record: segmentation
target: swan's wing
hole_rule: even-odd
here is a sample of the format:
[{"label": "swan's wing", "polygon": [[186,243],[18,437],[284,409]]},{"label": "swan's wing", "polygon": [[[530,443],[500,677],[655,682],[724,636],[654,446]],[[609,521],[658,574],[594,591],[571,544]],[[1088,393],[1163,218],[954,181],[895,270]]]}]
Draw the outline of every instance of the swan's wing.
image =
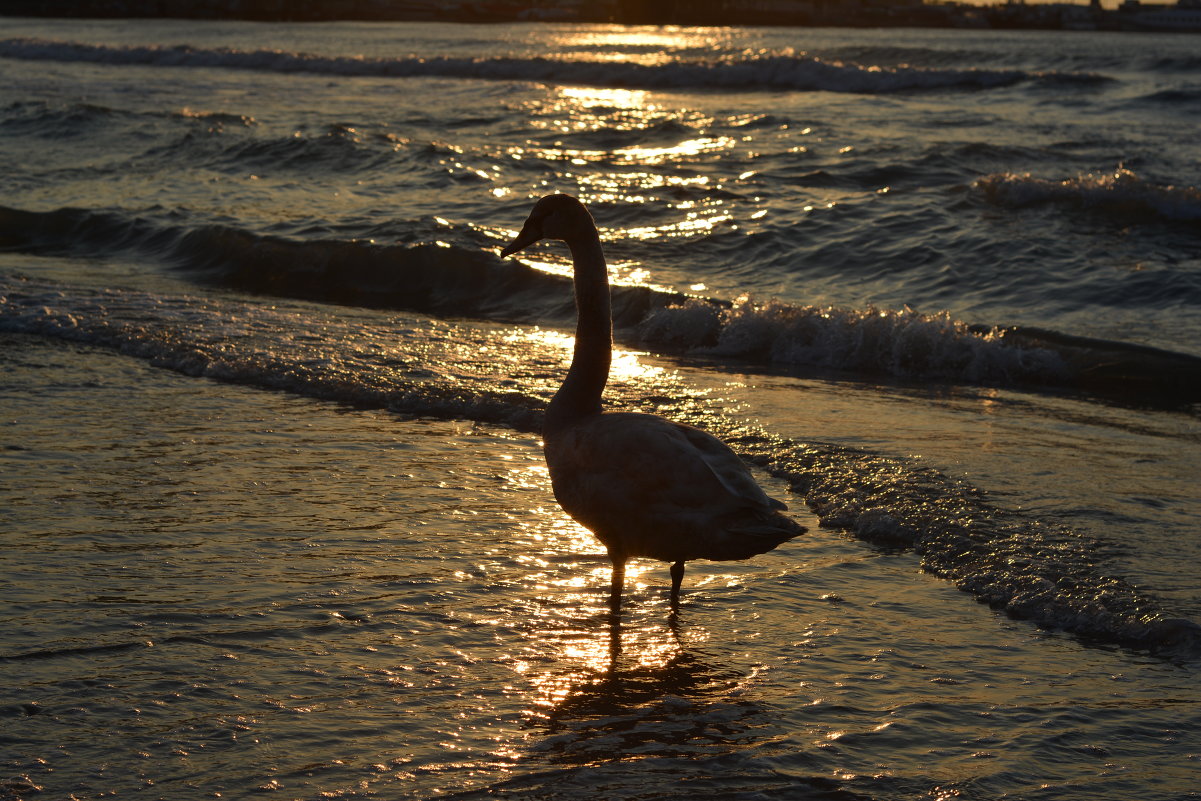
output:
[{"label": "swan's wing", "polygon": [[601,414],[565,433],[553,443],[548,441],[547,458],[565,509],[576,505],[605,506],[611,504],[641,508],[674,508],[684,511],[746,508],[781,509],[785,505],[768,498],[750,474],[745,464],[721,441],[702,431],[651,415],[631,413]]},{"label": "swan's wing", "polygon": [[734,496],[756,506],[762,506],[783,510],[787,508],[785,504],[768,496],[751,475],[744,462],[723,442],[704,431],[680,423],[671,423],[681,433],[700,459],[724,487]]},{"label": "swan's wing", "polygon": [[800,525],[774,511],[783,505],[769,499],[737,456],[719,440],[698,430],[644,414],[600,414],[543,438],[554,494],[565,511],[595,534],[612,553],[674,561],[692,559],[742,559],[766,551],[804,531]]}]

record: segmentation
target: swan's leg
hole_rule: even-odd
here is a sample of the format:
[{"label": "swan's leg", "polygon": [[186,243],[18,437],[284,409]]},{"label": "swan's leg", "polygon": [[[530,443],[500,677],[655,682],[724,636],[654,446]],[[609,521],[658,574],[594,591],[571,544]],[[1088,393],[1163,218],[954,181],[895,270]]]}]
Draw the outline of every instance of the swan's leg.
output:
[{"label": "swan's leg", "polygon": [[610,608],[611,612],[615,614],[620,611],[621,597],[624,583],[625,565],[625,560],[615,554],[611,554],[611,559],[613,564],[613,568],[611,581]]},{"label": "swan's leg", "polygon": [[684,573],[685,565],[684,559],[671,564],[670,573],[672,580],[671,597],[670,595],[671,607],[673,610],[678,608],[680,589]]}]

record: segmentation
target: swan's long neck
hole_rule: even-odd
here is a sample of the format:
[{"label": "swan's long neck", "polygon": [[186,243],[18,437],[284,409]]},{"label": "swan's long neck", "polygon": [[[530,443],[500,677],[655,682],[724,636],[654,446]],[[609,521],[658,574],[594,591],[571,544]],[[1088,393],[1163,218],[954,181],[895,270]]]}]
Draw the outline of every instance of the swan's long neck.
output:
[{"label": "swan's long neck", "polygon": [[601,395],[607,381],[611,361],[612,335],[611,305],[607,269],[598,233],[591,231],[587,237],[580,237],[568,242],[573,258],[575,296],[578,316],[573,358],[567,377],[548,408],[546,416],[546,429],[550,430],[601,411]]}]

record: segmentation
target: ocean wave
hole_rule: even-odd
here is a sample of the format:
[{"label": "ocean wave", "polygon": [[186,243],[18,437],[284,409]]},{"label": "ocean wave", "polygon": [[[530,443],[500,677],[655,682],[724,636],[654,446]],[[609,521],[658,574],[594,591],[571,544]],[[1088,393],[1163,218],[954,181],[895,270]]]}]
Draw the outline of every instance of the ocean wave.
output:
[{"label": "ocean wave", "polygon": [[1111,173],[1082,175],[1057,181],[1034,177],[1030,174],[1000,173],[978,179],[972,187],[990,201],[1006,208],[1018,208],[1046,204],[1056,204],[1117,215],[1124,220],[1156,220],[1170,222],[1201,222],[1201,187],[1162,185],[1145,180],[1127,168],[1120,168]]},{"label": "ocean wave", "polygon": [[[549,360],[519,343],[512,355],[500,353],[500,338],[478,339],[478,335],[429,321],[359,317],[229,299],[167,295],[133,290],[81,288],[49,281],[0,276],[0,332],[47,337],[113,349],[178,373],[406,414],[498,424],[533,433],[539,432],[547,393],[562,376],[561,352]],[[925,568],[1009,614],[1091,638],[1193,658],[1201,651],[1201,629],[1193,621],[1168,617],[1155,601],[1121,578],[1105,574],[1093,540],[994,506],[973,486],[909,462],[861,450],[781,438],[720,415],[706,415],[704,423],[743,456],[788,482],[828,527],[844,529],[869,542],[917,551]],[[668,401],[657,386],[624,401],[648,408]]]},{"label": "ocean wave", "polygon": [[334,125],[322,130],[275,137],[212,136],[225,127],[217,123],[206,127],[205,133],[189,131],[170,142],[147,150],[142,156],[146,158],[200,165],[216,169],[285,171],[298,170],[310,175],[319,168],[344,173],[398,168],[408,160],[427,163],[432,167],[440,157],[435,144],[422,145],[385,133],[366,134],[347,126]]},{"label": "ocean wave", "polygon": [[1154,601],[1125,580],[1099,571],[1096,541],[1065,528],[1048,525],[990,504],[975,487],[933,470],[861,450],[829,445],[804,444],[750,434],[736,443],[737,450],[775,475],[791,482],[792,491],[803,495],[824,526],[846,530],[860,538],[886,547],[913,550],[921,556],[923,569],[951,581],[980,600],[1011,615],[1089,638],[1191,658],[1201,655],[1201,626],[1191,620],[1165,616]]},{"label": "ocean wave", "polygon": [[764,365],[816,368],[899,379],[997,386],[1044,387],[1086,391],[1128,402],[1171,406],[1201,401],[1201,358],[1133,344],[1068,335],[1037,328],[970,325],[943,314],[927,315],[910,310],[856,309],[743,302],[724,308],[702,301],[692,300],[653,311],[639,326],[642,341],[648,345]]},{"label": "ocean wave", "polygon": [[[612,289],[614,320],[621,338],[644,347],[736,361],[748,367],[832,370],[902,380],[926,380],[973,385],[1043,387],[1080,391],[1153,405],[1189,403],[1201,400],[1201,358],[1130,344],[1070,336],[1040,329],[970,325],[943,314],[927,315],[908,310],[853,309],[697,298],[649,286],[615,284]],[[88,255],[134,251],[174,266],[199,281],[247,292],[353,306],[402,309],[455,318],[570,325],[575,314],[570,277],[541,270],[515,259],[503,260],[479,244],[455,244],[416,236],[406,245],[335,239],[302,240],[263,235],[225,225],[169,225],[119,213],[66,209],[50,212],[29,212],[0,206],[0,249],[46,255]]]},{"label": "ocean wave", "polygon": [[865,63],[897,65],[947,66],[967,62],[980,62],[982,53],[965,49],[951,48],[946,49],[894,44],[874,44],[846,45],[830,48],[821,54],[832,59]]},{"label": "ocean wave", "polygon": [[16,101],[0,110],[0,130],[19,135],[35,134],[52,137],[84,137],[94,128],[118,119],[136,125],[147,119],[179,119],[201,124],[212,130],[221,130],[227,127],[250,128],[258,123],[254,118],[246,115],[206,111],[187,108],[170,111],[128,111],[93,103],[52,104],[44,101]]},{"label": "ocean wave", "polygon": [[[356,322],[331,319],[315,325],[312,313],[300,308],[278,309],[273,306],[183,295],[169,296],[134,290],[85,288],[0,274],[0,332],[48,337],[93,346],[109,348],[181,374],[279,391],[366,408],[382,408],[412,415],[496,423],[531,432],[539,431],[544,398],[496,387],[495,375],[472,381],[463,365],[468,357],[461,342],[459,351],[436,356],[437,347],[446,345],[446,338],[436,333],[421,345],[417,356],[398,349],[395,340],[407,333],[403,323],[377,330]],[[535,378],[514,366],[513,379],[536,383]]]},{"label": "ocean wave", "polygon": [[1159,90],[1135,99],[1134,103],[1156,106],[1163,105],[1175,107],[1185,112],[1198,113],[1198,104],[1201,100],[1201,87],[1193,86],[1189,87]]},{"label": "ocean wave", "polygon": [[64,106],[54,106],[42,101],[16,101],[0,110],[0,130],[9,135],[37,135],[51,138],[70,139],[88,137],[93,131],[120,114],[113,109],[99,104],[77,103]]},{"label": "ocean wave", "polygon": [[1147,60],[1147,69],[1153,72],[1178,72],[1194,74],[1201,68],[1201,56],[1193,55],[1161,55],[1153,52]]},{"label": "ocean wave", "polygon": [[[266,135],[254,130],[258,124],[254,117],[185,108],[168,112],[129,111],[91,104],[54,105],[42,102],[19,102],[0,109],[0,134],[37,137],[41,146],[48,146],[48,140],[74,140],[104,136],[144,138],[146,125],[163,124],[154,143],[128,161],[108,166],[118,171],[132,165],[144,170],[148,161],[159,161],[174,169],[183,164],[223,171],[303,170],[307,175],[322,167],[340,174],[424,166],[439,173],[466,174],[478,179],[478,174],[456,163],[461,153],[442,142],[416,141],[385,130],[360,128],[340,123],[298,130],[289,135]],[[456,166],[452,170],[446,166],[447,160]]]},{"label": "ocean wave", "polygon": [[1041,347],[1009,347],[1001,330],[978,331],[945,315],[924,315],[911,310],[851,309],[792,305],[778,302],[759,304],[745,302],[724,310],[702,302],[694,301],[654,311],[643,323],[639,331],[647,342],[682,346],[695,353],[779,365],[799,365],[902,378],[936,379],[983,384],[1058,384],[1070,373],[1067,363],[1053,350]]},{"label": "ocean wave", "polygon": [[[383,244],[355,239],[294,239],[259,234],[226,225],[170,225],[127,214],[67,208],[49,212],[32,212],[0,206],[0,249],[46,255],[114,253],[135,251],[184,271],[197,280],[248,292],[375,308],[396,308],[449,316],[522,322],[568,323],[575,316],[570,278],[540,270],[517,260],[504,260],[478,247],[455,245],[435,239],[438,227],[431,221],[409,223],[418,231],[407,244]],[[635,326],[654,308],[683,300],[685,296],[641,286],[614,286],[613,293],[614,322],[619,326]]]},{"label": "ocean wave", "polygon": [[1080,80],[1078,76],[1008,70],[887,67],[831,62],[804,55],[759,55],[729,60],[693,61],[654,65],[527,57],[460,58],[446,57],[412,57],[380,58],[327,56],[271,50],[206,49],[189,46],[122,46],[23,38],[0,40],[0,58],[172,67],[225,68],[273,72],[352,76],[399,77],[436,77],[662,89],[765,90],[825,91],[874,94],[944,89],[984,89],[1007,86],[1032,78],[1039,81]]}]

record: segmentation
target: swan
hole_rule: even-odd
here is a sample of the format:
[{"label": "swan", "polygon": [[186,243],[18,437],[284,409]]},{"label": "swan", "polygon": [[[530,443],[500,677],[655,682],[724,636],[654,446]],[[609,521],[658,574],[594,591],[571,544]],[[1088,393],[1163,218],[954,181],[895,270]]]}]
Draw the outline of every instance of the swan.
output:
[{"label": "swan", "polygon": [[609,374],[612,346],[612,318],[607,266],[595,222],[583,203],[568,195],[554,193],[538,200],[515,239],[500,252],[505,258],[545,238],[564,241],[572,254],[577,325],[573,356],[567,375],[545,412],[543,436],[544,452],[555,498],[567,514],[593,533],[606,548],[612,565],[610,609],[619,612],[627,559],[643,556],[671,563],[671,609],[677,610],[686,560],[742,560],[767,551],[807,530],[782,512],[787,506],[767,496],[739,457],[716,437],[693,427],[646,413],[602,412],[601,396]]}]

